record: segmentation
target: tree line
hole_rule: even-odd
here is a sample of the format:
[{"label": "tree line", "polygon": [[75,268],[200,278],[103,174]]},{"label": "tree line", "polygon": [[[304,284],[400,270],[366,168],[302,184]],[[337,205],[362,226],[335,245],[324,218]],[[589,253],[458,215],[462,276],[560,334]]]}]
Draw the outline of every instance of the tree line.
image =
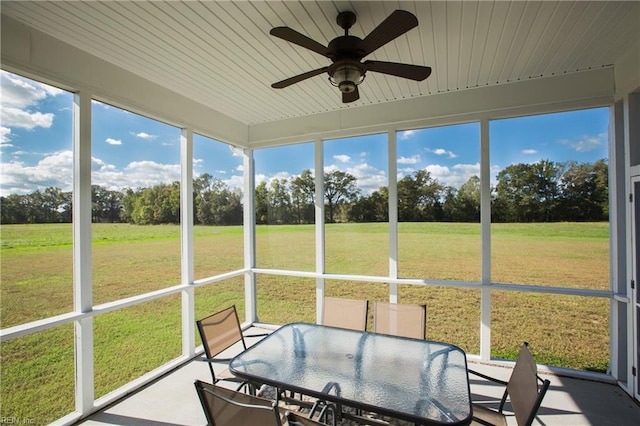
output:
[{"label": "tree line", "polygon": [[[495,186],[491,188],[492,222],[608,221],[608,164],[604,158],[593,163],[539,161],[532,164],[523,163],[510,165],[498,173]],[[462,222],[480,222],[480,178],[474,175],[458,188],[442,184],[426,170],[422,169],[400,179],[397,184],[398,202],[398,221],[405,222],[441,221]],[[174,182],[151,187],[113,191],[97,185],[92,186],[92,222],[125,222],[135,224],[163,224],[180,222],[180,183]],[[256,224],[302,224],[315,222],[315,181],[311,170],[305,170],[298,176],[262,182],[256,186],[255,195]],[[369,194],[364,194],[358,186],[356,177],[344,171],[336,170],[324,174],[325,221],[329,222],[388,222],[388,187],[384,186]],[[71,222],[72,195],[57,188],[50,187],[27,195],[11,194],[1,198],[1,224],[32,223],[58,223]],[[193,179],[194,223],[208,225],[238,225],[243,223],[242,192],[205,173]]]}]

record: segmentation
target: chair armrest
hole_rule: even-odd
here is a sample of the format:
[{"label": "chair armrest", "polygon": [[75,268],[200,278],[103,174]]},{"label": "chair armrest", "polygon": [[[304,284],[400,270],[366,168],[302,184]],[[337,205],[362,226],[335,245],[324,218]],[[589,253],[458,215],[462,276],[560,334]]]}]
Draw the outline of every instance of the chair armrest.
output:
[{"label": "chair armrest", "polygon": [[204,356],[200,358],[197,359],[200,361],[211,363],[217,363],[215,362],[222,363],[228,363],[234,358],[208,358]]},{"label": "chair armrest", "polygon": [[468,369],[469,374],[472,374],[480,377],[495,383],[497,383],[507,386],[508,382],[498,379],[470,369]]},{"label": "chair armrest", "polygon": [[243,337],[247,338],[252,337],[264,337],[269,335],[271,333],[261,333],[263,334],[258,334],[244,335]]}]

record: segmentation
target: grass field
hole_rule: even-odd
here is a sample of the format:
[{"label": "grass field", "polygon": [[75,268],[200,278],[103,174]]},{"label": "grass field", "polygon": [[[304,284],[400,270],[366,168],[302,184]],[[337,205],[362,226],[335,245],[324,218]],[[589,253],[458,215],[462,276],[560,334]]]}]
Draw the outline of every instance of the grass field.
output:
[{"label": "grass field", "polygon": [[[521,341],[528,340],[538,363],[605,372],[609,361],[609,299],[504,291],[492,291],[492,356],[513,359]],[[492,282],[530,284],[605,290],[609,288],[609,254],[608,223],[560,223],[552,224],[492,224]],[[72,272],[72,228],[68,225],[2,225],[1,251],[0,322],[5,328],[73,310]],[[0,417],[32,418],[35,424],[45,424],[74,410],[73,325],[66,325],[9,341],[0,345],[1,391]],[[173,295],[94,318],[95,396],[100,397],[180,354],[180,298]],[[180,246],[178,226],[136,226],[124,224],[98,224],[93,226],[93,295],[95,305],[175,285],[180,281]],[[480,228],[478,224],[400,223],[398,269],[401,277],[473,281],[480,281]],[[400,285],[400,303],[427,303],[427,337],[451,342],[471,353],[479,353],[480,291],[475,289]],[[331,224],[326,227],[326,272],[384,276],[388,274],[388,224]],[[259,275],[257,279],[259,319],[266,322],[315,321],[315,279]],[[257,228],[257,261],[258,267],[315,271],[315,232],[312,225],[298,226],[261,226]],[[196,280],[243,267],[243,236],[241,227],[195,227],[194,258]],[[243,316],[244,279],[237,278],[196,289],[196,318],[235,303]],[[388,284],[326,280],[327,295],[384,300],[388,298]]]}]

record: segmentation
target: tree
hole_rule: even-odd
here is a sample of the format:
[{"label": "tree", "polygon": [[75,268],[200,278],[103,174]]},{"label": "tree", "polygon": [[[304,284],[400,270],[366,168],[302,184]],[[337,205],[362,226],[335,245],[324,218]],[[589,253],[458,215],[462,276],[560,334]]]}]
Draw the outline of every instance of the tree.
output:
[{"label": "tree", "polygon": [[533,164],[514,164],[510,165],[498,173],[495,198],[492,210],[496,212],[498,221],[517,222],[546,222],[555,220],[559,198],[559,180],[561,167],[549,160],[541,160]]},{"label": "tree", "polygon": [[284,179],[275,179],[271,180],[269,188],[269,223],[274,224],[286,224],[291,223],[291,198],[287,180],[283,178]]},{"label": "tree", "polygon": [[0,204],[1,224],[18,224],[27,223],[27,216],[25,207],[26,199],[26,195],[10,194],[5,197],[0,197]]},{"label": "tree", "polygon": [[477,175],[473,175],[460,187],[455,196],[455,203],[456,207],[453,219],[454,221],[463,222],[480,222],[480,198],[481,194],[480,179]]},{"label": "tree", "polygon": [[209,174],[205,173],[194,179],[194,204],[195,218],[197,223],[209,225],[233,225],[242,223],[242,194],[239,190],[235,192],[219,179],[214,178]]},{"label": "tree", "polygon": [[343,203],[355,201],[359,194],[359,189],[356,184],[356,178],[348,173],[340,170],[335,170],[324,174],[324,187],[325,199],[328,206],[327,214],[328,214],[327,220],[330,224],[334,222],[334,215],[336,207]]},{"label": "tree", "polygon": [[73,204],[73,196],[71,191],[66,192],[61,192],[61,203],[59,207],[60,221],[64,223],[71,223],[73,219],[72,220]]},{"label": "tree", "polygon": [[262,181],[256,186],[255,191],[255,210],[256,220],[255,218],[257,224],[264,224],[268,223],[269,215],[269,197],[268,190],[266,185],[266,181]]},{"label": "tree", "polygon": [[180,187],[179,182],[175,182],[169,185],[162,184],[140,190],[136,194],[133,204],[133,209],[131,215],[132,222],[136,224],[151,224],[174,223],[180,223]]},{"label": "tree", "polygon": [[[531,164],[512,164],[500,172],[492,196],[492,222],[587,221],[608,220],[608,166],[606,158],[592,164],[572,162],[559,164],[544,160]],[[480,179],[473,175],[459,188],[441,185],[427,170],[420,170],[398,180],[398,217],[400,221],[439,221],[478,222],[480,215]],[[92,186],[92,221],[97,222],[112,222],[123,221],[139,224],[180,223],[180,182],[150,187],[113,191],[97,185]],[[256,223],[314,223],[315,180],[310,169],[306,169],[298,176],[288,179],[276,179],[258,184],[255,191],[255,205]],[[382,187],[368,195],[361,195],[355,177],[343,171],[335,170],[324,174],[324,196],[327,222],[343,221],[368,222],[388,221],[388,187]],[[72,222],[72,193],[54,187],[24,195],[12,194],[0,197],[1,224]],[[234,225],[242,223],[243,213],[242,192],[228,187],[225,183],[206,173],[193,179],[194,223],[213,225]]]},{"label": "tree", "polygon": [[560,187],[562,192],[561,207],[562,216],[560,220],[573,221],[602,221],[608,219],[608,167],[606,160],[602,159],[592,164],[579,164],[575,162],[568,163],[567,167],[560,180]]},{"label": "tree", "polygon": [[137,192],[130,188],[127,188],[124,193],[122,200],[122,208],[120,214],[120,219],[125,222],[130,223],[135,223],[133,220],[133,213],[135,206],[137,198],[142,190],[139,188]]},{"label": "tree", "polygon": [[109,190],[97,185],[92,185],[92,222],[119,222],[123,206],[122,204],[124,196],[122,192]]},{"label": "tree", "polygon": [[433,179],[427,170],[422,169],[404,177],[398,182],[398,220],[404,222],[433,221],[442,219],[442,207],[441,200],[444,188],[437,180]]},{"label": "tree", "polygon": [[293,215],[294,213],[296,223],[314,223],[315,191],[315,181],[310,169],[307,169],[302,172],[300,176],[295,177],[290,180],[290,187],[292,191],[291,198],[293,206]]},{"label": "tree", "polygon": [[193,198],[193,214],[194,224],[206,224],[207,220],[205,211],[206,198],[205,196],[206,192],[210,186],[213,176],[207,173],[200,174],[202,175],[194,177],[192,182]]},{"label": "tree", "polygon": [[43,193],[41,199],[42,203],[41,207],[42,211],[42,220],[46,223],[53,223],[60,222],[60,215],[64,202],[63,191],[59,188],[51,187],[47,187]]},{"label": "tree", "polygon": [[383,222],[388,221],[388,192],[386,187],[381,187],[379,191],[375,191],[370,195],[360,197],[351,207],[348,213],[348,217],[349,221],[358,222]]}]

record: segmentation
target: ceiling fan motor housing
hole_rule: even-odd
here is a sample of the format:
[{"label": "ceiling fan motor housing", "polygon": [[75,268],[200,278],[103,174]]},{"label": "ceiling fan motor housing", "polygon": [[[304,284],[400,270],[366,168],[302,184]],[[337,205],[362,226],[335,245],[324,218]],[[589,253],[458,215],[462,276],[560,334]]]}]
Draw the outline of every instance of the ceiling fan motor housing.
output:
[{"label": "ceiling fan motor housing", "polygon": [[[351,93],[355,92],[357,87],[364,79],[366,69],[362,65],[361,60],[366,53],[359,47],[362,41],[359,37],[346,34],[333,39],[329,44],[327,50],[327,56],[332,60],[333,64],[328,67],[329,81],[343,93]],[[353,22],[349,25],[342,23],[346,33],[355,20],[355,15],[353,14]],[[343,12],[338,18],[339,25],[341,21],[340,16],[347,12]],[[343,19],[348,19],[348,16]]]},{"label": "ceiling fan motor housing", "polygon": [[354,12],[350,11],[343,11],[338,14],[336,21],[339,26],[345,30],[345,34],[353,25],[356,21],[356,16]]}]

